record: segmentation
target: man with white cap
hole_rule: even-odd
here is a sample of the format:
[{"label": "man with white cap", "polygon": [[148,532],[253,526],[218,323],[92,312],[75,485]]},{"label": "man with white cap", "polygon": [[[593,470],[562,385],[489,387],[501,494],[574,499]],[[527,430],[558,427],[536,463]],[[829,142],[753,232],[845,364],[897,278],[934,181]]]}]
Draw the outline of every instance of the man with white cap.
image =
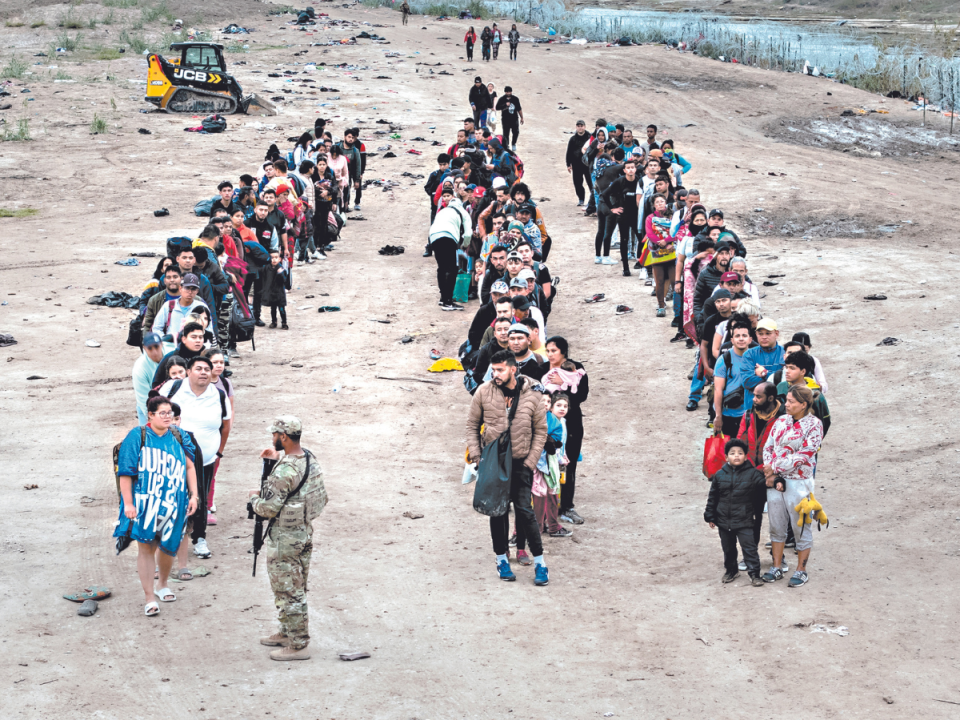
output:
[{"label": "man with white cap", "polygon": [[312,521],[324,508],[327,498],[321,469],[313,454],[301,446],[302,423],[297,417],[288,415],[278,417],[266,430],[272,434],[273,445],[259,454],[271,471],[259,490],[250,491],[250,508],[256,515],[269,520],[264,539],[267,550],[267,570],[279,615],[280,631],[260,640],[260,644],[280,648],[270,652],[271,659],[280,661],[309,659],[308,609],[305,594],[308,588],[308,575],[312,549]]}]

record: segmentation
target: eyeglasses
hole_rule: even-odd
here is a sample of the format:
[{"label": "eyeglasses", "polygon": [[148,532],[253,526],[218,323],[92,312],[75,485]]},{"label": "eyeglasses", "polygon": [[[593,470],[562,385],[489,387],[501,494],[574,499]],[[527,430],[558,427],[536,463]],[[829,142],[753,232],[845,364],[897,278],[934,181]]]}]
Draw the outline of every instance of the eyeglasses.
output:
[{"label": "eyeglasses", "polygon": [[163,418],[169,417],[173,417],[174,415],[172,411],[166,411],[164,412],[157,412],[153,413],[153,414]]}]

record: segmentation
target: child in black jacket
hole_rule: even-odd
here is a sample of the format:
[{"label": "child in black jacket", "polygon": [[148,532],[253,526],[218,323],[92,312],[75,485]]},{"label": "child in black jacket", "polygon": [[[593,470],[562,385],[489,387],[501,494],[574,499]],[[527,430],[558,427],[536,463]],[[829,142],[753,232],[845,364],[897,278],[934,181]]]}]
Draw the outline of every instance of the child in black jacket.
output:
[{"label": "child in black jacket", "polygon": [[270,252],[271,264],[265,267],[261,272],[263,276],[263,285],[264,303],[270,305],[271,315],[271,328],[277,328],[277,313],[278,309],[281,319],[281,329],[288,329],[286,311],[286,279],[288,275],[288,271],[281,262],[279,251]]},{"label": "child in black jacket", "polygon": [[723,584],[731,582],[739,576],[737,554],[737,542],[739,541],[752,586],[764,585],[760,577],[760,563],[757,543],[754,538],[755,496],[759,489],[766,486],[766,477],[747,460],[747,446],[745,442],[735,438],[728,441],[725,446],[727,462],[711,479],[711,485],[703,518],[713,528],[717,528],[720,536],[724,559],[725,573],[722,579]]}]

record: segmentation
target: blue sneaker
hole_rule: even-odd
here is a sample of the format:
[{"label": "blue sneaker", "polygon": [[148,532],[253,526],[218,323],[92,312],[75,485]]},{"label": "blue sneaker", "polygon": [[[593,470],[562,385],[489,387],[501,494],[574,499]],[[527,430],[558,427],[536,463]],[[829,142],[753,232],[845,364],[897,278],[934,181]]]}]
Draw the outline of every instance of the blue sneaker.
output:
[{"label": "blue sneaker", "polygon": [[542,565],[537,565],[535,571],[535,585],[539,586],[543,586],[547,585],[549,581],[548,576],[548,570],[546,566]]},{"label": "blue sneaker", "polygon": [[516,577],[510,567],[509,562],[504,560],[499,562],[497,566],[500,579],[508,581],[515,581]]}]

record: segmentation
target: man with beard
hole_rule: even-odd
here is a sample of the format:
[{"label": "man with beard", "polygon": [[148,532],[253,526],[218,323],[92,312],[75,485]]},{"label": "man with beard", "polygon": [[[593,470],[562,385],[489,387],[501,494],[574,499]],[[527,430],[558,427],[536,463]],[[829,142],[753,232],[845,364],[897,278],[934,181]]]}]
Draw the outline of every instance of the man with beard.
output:
[{"label": "man with beard", "polygon": [[502,279],[503,275],[506,271],[506,264],[508,251],[506,247],[501,245],[497,245],[489,252],[488,262],[481,287],[480,294],[481,303],[485,303],[489,301],[492,286],[497,281]]},{"label": "man with beard", "polygon": [[279,632],[260,639],[262,645],[279,648],[270,652],[270,658],[279,661],[309,660],[308,607],[306,597],[309,567],[312,554],[312,523],[326,505],[327,497],[321,469],[315,455],[301,446],[302,422],[294,416],[281,416],[268,428],[273,440],[272,446],[259,454],[265,463],[273,465],[261,489],[250,491],[249,509],[257,515],[270,521],[264,538],[267,553],[267,569],[279,617]]},{"label": "man with beard", "polygon": [[506,283],[499,281],[491,288],[490,301],[482,305],[475,315],[468,332],[468,340],[471,351],[481,348],[480,342],[484,333],[498,316],[496,305],[500,298],[507,294],[508,290]]},{"label": "man with beard", "polygon": [[693,313],[698,325],[703,321],[701,317],[705,303],[713,293],[721,278],[728,271],[729,262],[735,252],[728,242],[722,241],[717,243],[714,257],[709,264],[702,269],[698,277],[693,300]]},{"label": "man with beard", "polygon": [[508,345],[516,361],[518,373],[538,381],[542,378],[543,372],[540,366],[542,359],[530,350],[531,335],[530,330],[523,322],[515,322],[510,326],[508,334]]},{"label": "man with beard", "polygon": [[509,343],[508,336],[509,330],[513,323],[512,317],[498,317],[495,321],[493,327],[493,339],[481,347],[472,375],[474,382],[477,386],[488,380],[489,371],[492,357],[502,350],[509,350]]},{"label": "man with beard", "polygon": [[[469,462],[479,462],[483,447],[497,439],[506,431],[510,433],[512,459],[509,496],[514,505],[518,532],[523,531],[536,565],[535,585],[548,585],[548,572],[544,561],[542,542],[537,520],[532,507],[532,475],[547,439],[547,421],[541,393],[536,390],[534,381],[518,373],[516,360],[512,351],[504,350],[495,354],[491,360],[493,381],[482,384],[474,394],[466,424]],[[508,561],[509,512],[490,518],[490,527],[499,578],[506,581],[517,580]]]}]

